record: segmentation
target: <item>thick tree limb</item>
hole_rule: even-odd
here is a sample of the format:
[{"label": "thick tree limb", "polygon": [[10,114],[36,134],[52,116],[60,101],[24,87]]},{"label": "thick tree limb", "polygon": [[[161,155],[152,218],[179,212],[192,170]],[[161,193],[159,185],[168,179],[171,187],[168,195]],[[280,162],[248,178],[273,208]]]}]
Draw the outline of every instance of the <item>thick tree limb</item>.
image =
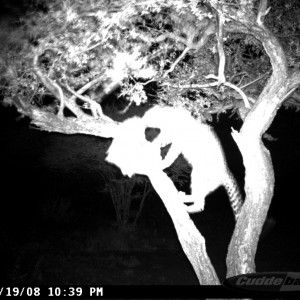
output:
[{"label": "thick tree limb", "polygon": [[280,44],[274,35],[263,25],[261,17],[259,23],[255,22],[253,11],[253,2],[249,0],[241,0],[241,10],[234,15],[230,16],[232,23],[227,27],[227,31],[248,33],[252,35],[261,42],[270,59],[273,71],[271,76],[266,86],[246,118],[240,132],[232,134],[242,153],[246,172],[245,177],[245,185],[246,199],[238,221],[229,247],[227,259],[227,276],[229,277],[245,273],[255,272],[255,265],[254,261],[259,237],[273,195],[274,187],[274,173],[272,163],[269,152],[262,143],[261,137],[269,127],[275,116],[278,109],[291,89],[300,83],[298,74],[294,76],[289,76],[285,54]]},{"label": "thick tree limb", "polygon": [[97,136],[107,138],[114,137],[115,130],[119,123],[111,120],[96,119],[91,116],[84,114],[84,117],[80,118],[75,118],[70,117],[61,119],[61,118],[51,112],[28,105],[24,103],[19,99],[14,101],[17,108],[20,113],[27,116],[31,118],[31,124],[35,125],[40,130],[51,132],[57,132],[67,134],[85,134]]}]

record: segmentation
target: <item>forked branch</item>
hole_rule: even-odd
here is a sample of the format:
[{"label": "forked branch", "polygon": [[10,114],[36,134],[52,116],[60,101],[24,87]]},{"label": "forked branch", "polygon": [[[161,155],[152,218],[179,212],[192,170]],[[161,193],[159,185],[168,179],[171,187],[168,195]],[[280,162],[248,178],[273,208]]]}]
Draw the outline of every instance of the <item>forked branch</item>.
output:
[{"label": "forked branch", "polygon": [[[78,117],[84,113],[75,105],[76,104],[69,101],[68,101],[63,92],[61,87],[47,76],[45,73],[43,73],[39,66],[39,60],[40,54],[36,53],[33,59],[33,69],[36,75],[47,89],[49,90],[60,103],[60,105],[58,113],[58,117],[61,119],[65,118],[64,117],[63,112],[65,107],[66,107],[77,117]],[[57,50],[50,49],[46,49],[44,52],[47,50],[52,52],[56,54]]]},{"label": "forked branch", "polygon": [[[78,98],[86,103],[86,108],[90,109],[91,113],[94,118],[100,118],[104,120],[110,122],[114,121],[108,117],[104,115],[101,107],[98,103],[91,99],[81,94],[97,83],[102,79],[100,78],[96,79],[87,84],[76,92],[74,89],[73,89],[66,83],[63,84],[58,81],[57,83],[51,79],[43,72],[39,66],[39,60],[40,54],[37,53],[34,57],[33,62],[33,69],[35,73],[40,80],[44,85],[53,95],[59,102],[59,109],[57,115],[60,119],[64,119],[64,109],[67,108],[78,118],[82,118],[89,117],[79,108],[75,101],[77,97]],[[66,97],[64,94],[61,86],[65,87],[73,96],[70,98]],[[58,51],[54,49],[47,49],[57,55]]]}]

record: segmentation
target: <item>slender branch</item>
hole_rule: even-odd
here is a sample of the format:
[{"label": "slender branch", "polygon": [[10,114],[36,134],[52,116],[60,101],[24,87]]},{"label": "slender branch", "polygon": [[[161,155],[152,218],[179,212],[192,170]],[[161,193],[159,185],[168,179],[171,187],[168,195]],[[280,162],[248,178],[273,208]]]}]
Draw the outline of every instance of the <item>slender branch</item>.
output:
[{"label": "slender branch", "polygon": [[298,88],[296,87],[293,88],[288,92],[287,93],[283,98],[283,101],[289,97],[290,95],[291,97],[291,94]]},{"label": "slender branch", "polygon": [[246,76],[250,77],[248,73],[245,71],[241,71],[243,72],[240,72],[231,76],[229,80],[229,82],[232,82],[234,79],[235,78],[239,76]]},{"label": "slender branch", "polygon": [[169,73],[173,71],[177,64],[183,59],[186,54],[190,49],[189,47],[186,47],[179,57],[178,57],[172,65],[169,70],[167,70],[163,76],[164,79]]},{"label": "slender branch", "polygon": [[[107,78],[103,75],[99,77],[94,79],[88,83],[86,84],[77,91],[76,92],[77,95],[81,95],[95,85]],[[121,83],[120,79],[110,83],[99,96],[99,102],[101,102],[101,101],[104,96],[109,94],[119,87]],[[79,96],[73,95],[70,99],[70,101],[75,101],[75,99]]]},{"label": "slender branch", "polygon": [[295,87],[299,87],[300,79],[300,70],[298,70],[294,72],[293,73],[290,78],[289,82],[289,86],[291,89]]},{"label": "slender branch", "polygon": [[[36,53],[34,56],[33,61],[33,69],[35,74],[56,99],[60,101],[59,117],[63,119],[63,111],[64,107],[68,108],[76,117],[83,116],[84,114],[76,105],[74,101],[72,101],[76,99],[67,99],[63,94],[61,87],[52,80],[45,74],[43,73],[39,67],[38,62],[39,56],[40,58],[40,53]],[[45,49],[44,52],[48,50],[54,53],[58,53],[58,50],[54,49]]]},{"label": "slender branch", "polygon": [[264,22],[265,17],[268,13],[269,12],[271,7],[269,8],[267,8],[268,2],[268,0],[261,0],[260,3],[258,12],[256,21],[258,25],[262,25]]},{"label": "slender branch", "polygon": [[[100,76],[100,77],[94,79],[86,84],[77,91],[75,92],[80,95],[84,93],[84,92],[88,90],[95,85],[103,80],[104,76]],[[78,96],[73,95],[70,99],[70,101],[75,101],[75,100]]]},{"label": "slender branch", "polygon": [[102,43],[103,42],[99,42],[94,45],[90,46],[90,47],[83,50],[77,52],[76,55],[86,52],[87,52],[101,45]]},{"label": "slender branch", "polygon": [[247,96],[245,94],[240,88],[229,82],[226,82],[222,84],[224,84],[224,85],[229,87],[235,90],[241,95],[244,102],[246,108],[250,108],[251,107],[248,100]]},{"label": "slender branch", "polygon": [[205,84],[192,84],[182,85],[178,84],[178,85],[168,83],[167,81],[166,83],[162,83],[161,86],[167,86],[175,88],[184,89],[189,89],[206,88],[210,88],[216,86],[218,86],[218,82],[214,82]]},{"label": "slender branch", "polygon": [[[40,69],[38,65],[39,54],[37,52],[34,56],[33,61],[33,69],[35,73],[49,91],[59,100],[60,104],[60,105],[58,113],[58,117],[62,119],[64,117],[63,112],[65,105],[64,95],[62,90],[60,86],[44,74],[43,73]],[[46,49],[52,51],[54,51],[51,49]]]},{"label": "slender branch", "polygon": [[264,74],[250,82],[240,87],[240,89],[243,89],[262,79],[268,75],[266,72],[265,74]]},{"label": "slender branch", "polygon": [[149,44],[154,43],[158,43],[162,42],[167,39],[171,39],[178,43],[187,44],[187,40],[184,38],[173,33],[165,33],[160,35],[156,37],[151,37],[150,35],[142,34],[138,32],[135,32],[135,35],[141,39]]},{"label": "slender branch", "polygon": [[[250,108],[251,107],[248,100],[246,95],[245,94],[240,88],[229,82],[224,82],[223,85],[227,86],[235,90],[241,95],[244,102],[246,108]],[[205,77],[208,79],[215,79],[219,80],[217,79],[219,78],[212,74],[209,75]],[[218,85],[219,85],[219,83],[218,81],[213,84]]]},{"label": "slender branch", "polygon": [[[217,81],[214,82],[206,84],[199,84],[179,85],[174,85],[167,83],[162,84],[162,86],[168,86],[176,88],[185,89],[192,89],[192,88],[196,89],[201,88],[210,88],[215,86],[219,86],[219,82]],[[229,82],[224,82],[223,85],[227,86],[237,91],[241,96],[244,102],[246,108],[250,108],[251,107],[248,99],[244,92],[238,87],[233,84]],[[212,74],[209,75],[205,77],[207,78],[210,79],[217,79],[219,78]]]},{"label": "slender branch", "polygon": [[68,91],[78,98],[87,103],[90,105],[90,109],[93,115],[93,117],[97,118],[99,117],[107,121],[112,121],[112,119],[105,115],[104,114],[102,110],[102,108],[100,104],[87,97],[83,96],[75,91],[66,83],[64,85]]},{"label": "slender branch", "polygon": [[223,27],[225,19],[222,12],[220,11],[218,11],[218,21],[217,40],[217,45],[219,57],[218,77],[218,83],[220,84],[225,83],[226,79],[225,78],[225,74],[224,74],[226,58],[225,55],[223,41]]},{"label": "slender branch", "polygon": [[[239,86],[247,75],[249,74],[246,73],[244,74],[243,74],[240,80],[236,86]],[[230,80],[230,82],[231,82],[231,81]]]}]

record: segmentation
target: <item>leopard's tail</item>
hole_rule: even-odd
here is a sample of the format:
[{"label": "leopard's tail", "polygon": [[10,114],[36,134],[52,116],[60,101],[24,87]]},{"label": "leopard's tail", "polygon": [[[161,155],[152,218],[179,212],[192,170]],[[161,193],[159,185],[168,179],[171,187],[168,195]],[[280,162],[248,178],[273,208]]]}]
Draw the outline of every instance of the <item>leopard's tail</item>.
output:
[{"label": "leopard's tail", "polygon": [[223,183],[228,195],[230,203],[230,204],[231,205],[234,215],[236,222],[238,218],[243,204],[243,198],[238,185],[233,175],[229,172],[228,171],[228,175],[224,183]]}]

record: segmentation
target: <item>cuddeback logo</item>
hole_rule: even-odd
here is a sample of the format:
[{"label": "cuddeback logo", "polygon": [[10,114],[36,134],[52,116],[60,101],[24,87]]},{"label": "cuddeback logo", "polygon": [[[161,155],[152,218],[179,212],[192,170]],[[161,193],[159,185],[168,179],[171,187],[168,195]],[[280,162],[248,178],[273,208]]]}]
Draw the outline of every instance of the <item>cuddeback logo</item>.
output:
[{"label": "cuddeback logo", "polygon": [[300,273],[288,272],[289,273],[279,272],[275,272],[273,273],[254,273],[241,275],[229,278],[224,281],[223,285],[227,287],[239,290],[257,291],[266,292],[300,292]]}]

